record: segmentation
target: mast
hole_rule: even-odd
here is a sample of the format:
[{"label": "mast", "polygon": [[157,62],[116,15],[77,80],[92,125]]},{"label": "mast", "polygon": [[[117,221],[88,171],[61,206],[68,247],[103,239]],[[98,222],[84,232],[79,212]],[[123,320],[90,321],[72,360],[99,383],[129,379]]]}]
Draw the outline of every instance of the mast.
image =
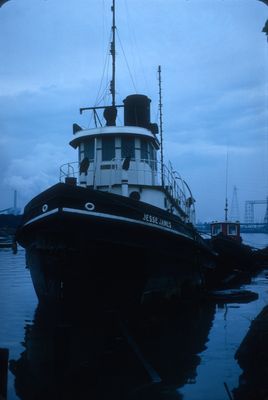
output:
[{"label": "mast", "polygon": [[112,57],[112,78],[110,82],[110,92],[112,95],[112,106],[100,106],[86,107],[80,108],[80,115],[86,110],[93,110],[95,125],[97,128],[97,119],[101,126],[102,126],[101,122],[96,111],[98,109],[104,109],[104,117],[106,120],[108,126],[116,126],[117,108],[119,107],[123,107],[123,105],[115,106],[115,32],[116,28],[115,23],[115,0],[112,0],[112,4],[111,8],[112,14],[112,40],[110,44],[110,53]]},{"label": "mast", "polygon": [[229,220],[228,219],[228,200],[226,196],[225,203],[225,210],[224,208],[225,214],[225,221]]},{"label": "mast", "polygon": [[112,95],[112,106],[115,107],[115,32],[116,28],[115,23],[115,0],[113,0],[111,8],[112,14],[113,12],[112,27],[112,39],[110,52],[112,56],[112,78],[110,84],[110,91]]},{"label": "mast", "polygon": [[161,174],[161,182],[163,186],[164,184],[164,178],[163,165],[164,167],[163,160],[163,132],[162,113],[162,96],[161,77],[161,67],[159,64],[158,68],[158,72],[159,88],[159,113],[160,131],[160,156]]},{"label": "mast", "polygon": [[226,180],[225,185],[226,183],[225,192],[225,210],[224,208],[225,214],[225,221],[229,220],[228,219],[228,170],[229,164],[228,166],[229,158],[228,149],[227,147],[226,164]]}]

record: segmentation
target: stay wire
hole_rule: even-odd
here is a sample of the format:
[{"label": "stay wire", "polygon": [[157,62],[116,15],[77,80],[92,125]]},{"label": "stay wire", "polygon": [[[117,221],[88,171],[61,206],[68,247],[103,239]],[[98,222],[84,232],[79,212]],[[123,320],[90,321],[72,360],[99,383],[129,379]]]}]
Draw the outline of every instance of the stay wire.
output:
[{"label": "stay wire", "polygon": [[133,76],[130,69],[126,55],[124,51],[120,37],[118,31],[116,31],[119,43],[125,60],[128,71],[133,85],[134,89],[136,93],[138,92],[137,89],[136,84],[135,84]]}]

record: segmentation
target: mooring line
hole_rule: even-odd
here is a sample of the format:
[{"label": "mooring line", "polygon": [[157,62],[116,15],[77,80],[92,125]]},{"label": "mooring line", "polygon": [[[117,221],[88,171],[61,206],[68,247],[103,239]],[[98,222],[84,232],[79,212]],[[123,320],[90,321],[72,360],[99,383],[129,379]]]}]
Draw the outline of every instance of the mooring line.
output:
[{"label": "mooring line", "polygon": [[152,366],[144,357],[136,342],[135,342],[133,338],[129,333],[124,323],[120,320],[119,322],[122,330],[123,335],[126,337],[127,341],[141,362],[143,366],[149,375],[153,383],[160,383],[162,380],[158,373],[156,371]]},{"label": "mooring line", "polygon": [[233,398],[228,387],[227,383],[225,382],[224,381],[224,386],[228,395],[229,399],[229,400],[233,400]]}]

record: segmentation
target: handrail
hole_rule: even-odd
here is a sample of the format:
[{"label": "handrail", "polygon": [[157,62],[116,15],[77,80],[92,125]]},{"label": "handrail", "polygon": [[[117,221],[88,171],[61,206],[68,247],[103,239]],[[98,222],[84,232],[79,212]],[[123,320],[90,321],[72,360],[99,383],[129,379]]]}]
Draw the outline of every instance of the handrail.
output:
[{"label": "handrail", "polygon": [[[80,166],[78,162],[72,162],[70,163],[66,163],[60,166],[60,174],[59,178],[60,182],[61,182],[63,178],[68,177],[75,177],[78,173],[78,169],[75,173],[75,170],[74,165]],[[66,171],[65,172],[65,167],[68,170]]]},{"label": "handrail", "polygon": [[[153,177],[151,186],[163,186],[173,200],[187,215],[194,214],[194,199],[187,183],[183,180],[178,172],[173,170],[171,164],[169,169],[165,164],[163,166],[161,175],[161,164],[158,160],[143,159],[141,160],[131,160],[128,172],[137,172],[139,177],[143,172],[143,182],[145,182],[148,174]],[[109,186],[112,187],[118,181],[118,177],[116,178],[116,172],[121,171],[124,159],[122,158],[115,158],[110,161],[101,162],[100,164],[96,164],[92,158],[89,164],[89,171],[95,175],[98,166],[110,164],[110,169],[105,170],[107,175],[110,171]],[[75,177],[79,177],[79,162],[64,163],[60,168],[60,182],[64,180],[65,178],[70,176]],[[190,192],[187,198],[186,192]],[[137,184],[139,184],[140,179],[138,179]]]}]

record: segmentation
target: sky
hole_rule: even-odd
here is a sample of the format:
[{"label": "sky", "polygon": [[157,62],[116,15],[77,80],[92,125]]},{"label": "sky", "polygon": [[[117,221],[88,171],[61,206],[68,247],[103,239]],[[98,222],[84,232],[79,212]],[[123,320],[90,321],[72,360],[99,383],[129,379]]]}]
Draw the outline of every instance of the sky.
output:
[{"label": "sky", "polygon": [[[268,17],[268,6],[259,0],[116,0],[116,101],[119,105],[128,94],[145,93],[151,100],[151,122],[159,122],[157,66],[161,65],[164,163],[170,162],[188,184],[196,201],[197,220],[202,222],[223,219],[226,194],[229,202],[229,215],[244,220],[245,200],[265,200],[268,195],[268,38],[262,30]],[[23,209],[27,202],[41,191],[58,182],[60,165],[77,160],[76,151],[68,144],[72,137],[72,124],[77,123],[83,127],[90,127],[89,113],[79,114],[79,108],[95,105],[102,98],[111,102],[104,92],[111,77],[111,61],[109,55],[109,47],[112,17],[110,0],[9,0],[0,8],[0,210],[12,206],[14,190],[18,192],[18,206]],[[260,222],[264,218],[265,206],[257,205],[255,209],[256,220]]]}]

